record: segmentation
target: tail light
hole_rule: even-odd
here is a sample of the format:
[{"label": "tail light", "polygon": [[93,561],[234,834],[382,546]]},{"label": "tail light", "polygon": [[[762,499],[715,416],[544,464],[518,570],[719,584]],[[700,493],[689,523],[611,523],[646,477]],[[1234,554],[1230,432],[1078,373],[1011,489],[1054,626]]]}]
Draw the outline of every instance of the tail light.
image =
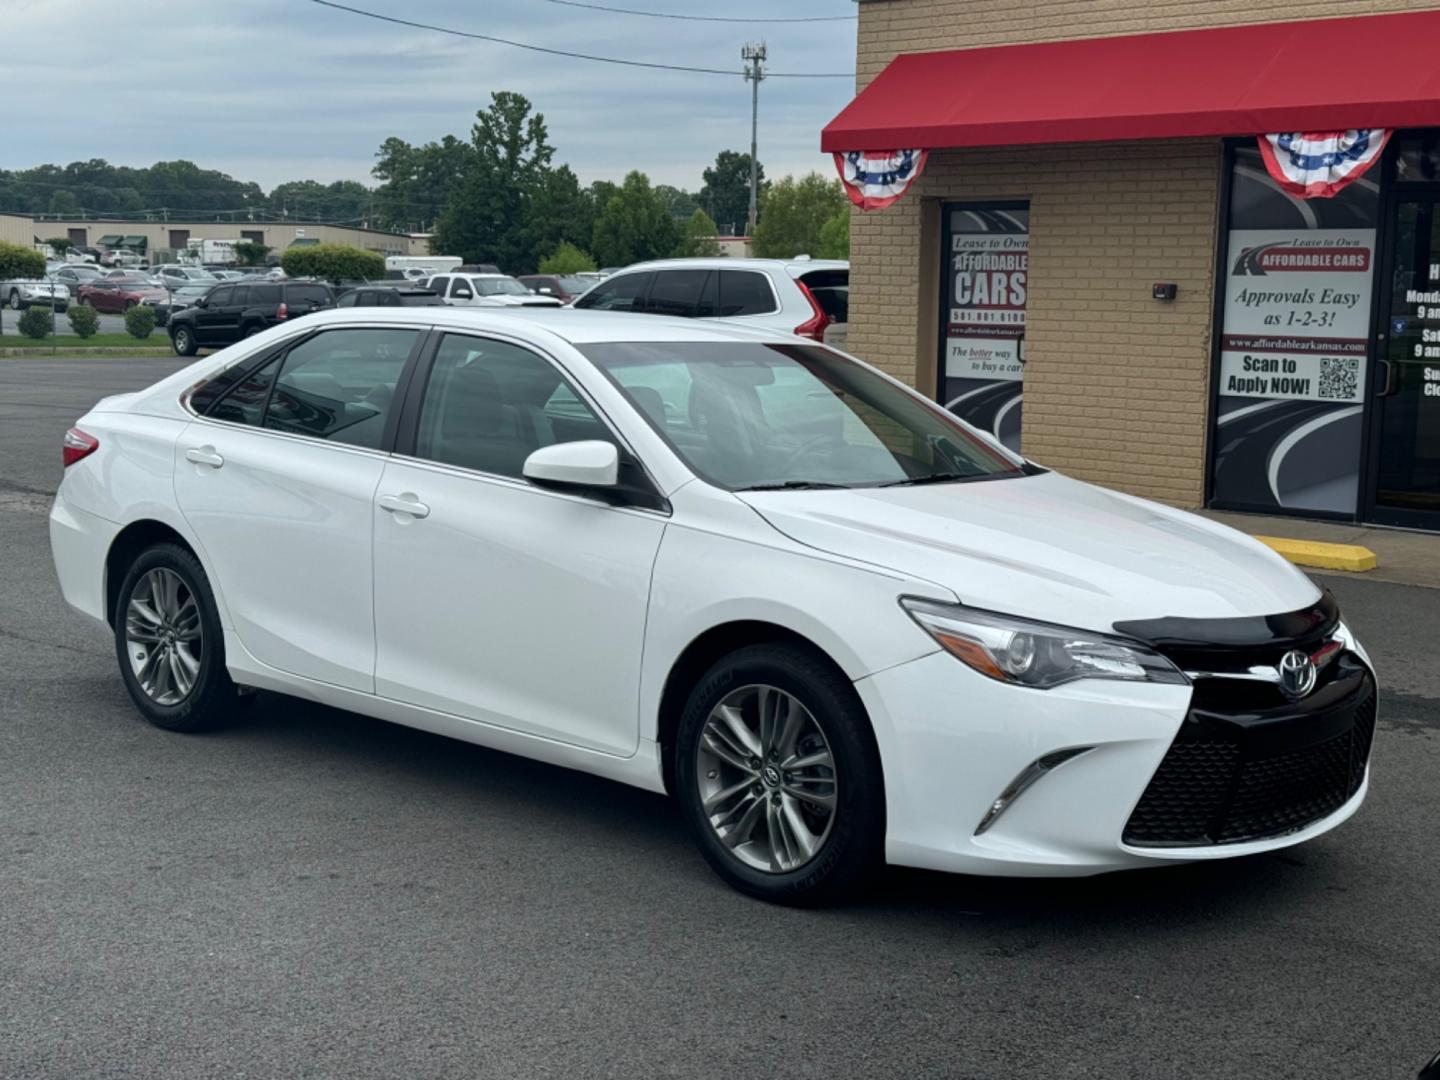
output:
[{"label": "tail light", "polygon": [[812,317],[795,328],[793,333],[798,336],[809,338],[819,342],[823,342],[824,332],[833,320],[823,309],[811,291],[803,281],[797,279],[796,283],[805,299],[809,302],[813,313]]},{"label": "tail light", "polygon": [[283,320],[287,319],[289,314],[287,303],[281,302],[278,307],[275,316],[277,320]]},{"label": "tail light", "polygon": [[62,440],[62,455],[63,465],[67,468],[88,456],[100,447],[99,441],[93,436],[77,427],[72,427],[65,434]]}]

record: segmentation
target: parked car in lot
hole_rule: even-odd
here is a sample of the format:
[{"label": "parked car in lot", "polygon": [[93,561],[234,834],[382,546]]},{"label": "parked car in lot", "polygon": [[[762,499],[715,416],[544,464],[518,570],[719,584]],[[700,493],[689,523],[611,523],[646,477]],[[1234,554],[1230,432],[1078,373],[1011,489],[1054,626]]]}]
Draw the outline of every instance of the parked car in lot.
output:
[{"label": "parked car in lot", "polygon": [[734,320],[744,325],[775,329],[843,347],[848,316],[848,262],[801,258],[790,260],[726,258],[669,259],[638,264],[613,272],[574,302],[575,308]]},{"label": "parked car in lot", "polygon": [[594,282],[572,275],[522,275],[516,279],[536,293],[543,296],[553,296],[567,305],[590,288]]},{"label": "parked car in lot", "polygon": [[200,347],[220,347],[234,343],[278,324],[334,306],[334,296],[329,286],[317,282],[285,281],[278,282],[219,284],[190,306],[174,313],[169,320],[168,329],[174,351],[180,355],[194,355]]},{"label": "parked car in lot", "polygon": [[847,891],[883,862],[983,875],[1075,875],[1274,851],[1329,832],[1364,801],[1377,696],[1375,674],[1331,596],[1257,540],[1196,516],[1073,480],[1016,456],[897,381],[817,342],[730,324],[587,311],[334,310],[282,325],[139,391],[104,399],[63,436],[64,477],[50,510],[50,540],[64,598],[113,634],[121,678],[140,712],[160,727],[189,732],[214,727],[257,699],[240,688],[275,690],[672,794],[708,862],[736,888],[775,901],[813,901]]},{"label": "parked car in lot", "polygon": [[441,296],[446,304],[453,306],[478,307],[559,307],[562,302],[557,298],[535,294],[514,278],[504,274],[474,273],[455,273],[432,276],[425,287]]},{"label": "parked car in lot", "polygon": [[16,278],[0,281],[0,302],[7,303],[14,310],[23,310],[35,305],[50,307],[57,311],[65,311],[70,301],[70,293],[66,283],[48,278]]},{"label": "parked car in lot", "polygon": [[387,284],[369,284],[348,289],[340,293],[335,300],[338,308],[362,307],[412,307],[443,306],[443,300],[431,290],[398,285],[394,286]]},{"label": "parked car in lot", "polygon": [[156,326],[166,327],[174,314],[192,306],[209,293],[214,286],[201,284],[180,287],[167,291],[166,298],[149,302],[156,312]]},{"label": "parked car in lot", "polygon": [[166,287],[175,288],[191,285],[213,285],[218,279],[210,272],[199,267],[176,264],[165,264],[151,268],[151,273],[159,279]]},{"label": "parked car in lot", "polygon": [[102,272],[92,264],[76,263],[57,267],[50,275],[52,280],[64,286],[72,299],[76,297],[81,285],[92,282],[100,277]]},{"label": "parked car in lot", "polygon": [[81,286],[77,295],[77,302],[91,305],[97,312],[121,313],[141,303],[152,304],[167,300],[169,295],[167,290],[153,284],[148,276],[136,273],[118,276],[103,276]]}]

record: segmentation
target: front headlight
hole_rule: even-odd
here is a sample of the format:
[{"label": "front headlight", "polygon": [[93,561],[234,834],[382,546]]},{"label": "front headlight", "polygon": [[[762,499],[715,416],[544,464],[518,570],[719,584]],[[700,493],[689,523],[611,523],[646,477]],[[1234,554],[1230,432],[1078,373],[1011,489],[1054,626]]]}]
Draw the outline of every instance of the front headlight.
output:
[{"label": "front headlight", "polygon": [[942,648],[978,672],[996,680],[1037,689],[1047,689],[1076,680],[1089,678],[1183,684],[1188,680],[1168,659],[1138,643],[1120,638],[920,598],[901,597],[901,606]]}]

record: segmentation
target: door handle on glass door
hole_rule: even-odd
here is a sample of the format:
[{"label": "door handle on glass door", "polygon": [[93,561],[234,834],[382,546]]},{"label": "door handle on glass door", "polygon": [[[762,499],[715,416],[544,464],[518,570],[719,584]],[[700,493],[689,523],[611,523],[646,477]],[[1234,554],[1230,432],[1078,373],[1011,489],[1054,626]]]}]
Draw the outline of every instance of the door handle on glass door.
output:
[{"label": "door handle on glass door", "polygon": [[198,465],[204,465],[219,469],[224,463],[223,456],[216,452],[213,446],[207,445],[196,448],[191,448],[186,451],[187,460]]},{"label": "door handle on glass door", "polygon": [[429,515],[430,510],[427,505],[419,501],[417,497],[411,493],[406,492],[401,495],[381,495],[378,500],[378,504],[381,509],[394,513],[403,513],[415,518],[423,518]]},{"label": "door handle on glass door", "polygon": [[1374,396],[1383,397],[1393,394],[1394,390],[1392,386],[1393,378],[1393,364],[1389,361],[1380,360],[1377,365],[1381,368],[1382,377],[1378,381],[1379,385]]}]

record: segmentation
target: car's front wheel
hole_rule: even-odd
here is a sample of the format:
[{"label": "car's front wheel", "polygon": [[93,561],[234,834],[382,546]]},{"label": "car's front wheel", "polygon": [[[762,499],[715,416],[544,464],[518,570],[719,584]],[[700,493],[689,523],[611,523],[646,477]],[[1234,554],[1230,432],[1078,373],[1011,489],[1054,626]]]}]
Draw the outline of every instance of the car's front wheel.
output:
[{"label": "car's front wheel", "polygon": [[194,732],[216,728],[231,718],[241,700],[225,666],[221,626],[208,580],[195,555],[176,543],[162,543],[149,548],[134,561],[121,584],[114,617],[115,643],[123,681],[140,712],[155,725],[174,731]]},{"label": "car's front wheel", "polygon": [[9,296],[9,302],[12,309],[18,311],[24,309],[25,305],[18,290],[12,289]]},{"label": "car's front wheel", "polygon": [[851,683],[823,657],[797,644],[762,644],[741,649],[716,664],[692,691],[677,732],[674,769],[678,800],[705,860],[732,886],[755,897],[782,903],[811,904],[837,899],[861,886],[882,860],[884,829],[884,792],[879,756],[865,711]]},{"label": "car's front wheel", "polygon": [[173,348],[177,355],[186,356],[191,356],[195,354],[198,348],[193,331],[189,327],[181,325],[174,328],[171,336]]}]

